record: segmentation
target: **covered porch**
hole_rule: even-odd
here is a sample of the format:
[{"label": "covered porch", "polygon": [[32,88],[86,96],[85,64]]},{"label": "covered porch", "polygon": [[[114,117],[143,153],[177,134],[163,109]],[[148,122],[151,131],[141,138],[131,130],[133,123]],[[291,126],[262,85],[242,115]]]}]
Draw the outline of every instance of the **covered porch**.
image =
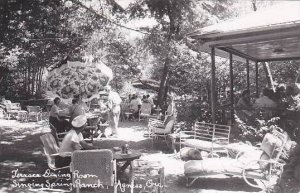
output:
[{"label": "covered porch", "polygon": [[286,1],[269,8],[254,12],[248,15],[235,19],[222,22],[211,26],[205,27],[191,33],[187,34],[187,38],[202,52],[210,53],[211,57],[211,101],[212,123],[216,123],[217,98],[216,91],[216,56],[229,58],[230,80],[230,96],[231,124],[234,120],[234,87],[233,60],[241,61],[246,63],[247,78],[246,76],[247,84],[245,88],[250,89],[250,62],[255,63],[255,89],[256,97],[259,97],[259,86],[258,82],[259,72],[259,65],[265,62],[278,61],[300,60],[300,2],[294,1]]}]

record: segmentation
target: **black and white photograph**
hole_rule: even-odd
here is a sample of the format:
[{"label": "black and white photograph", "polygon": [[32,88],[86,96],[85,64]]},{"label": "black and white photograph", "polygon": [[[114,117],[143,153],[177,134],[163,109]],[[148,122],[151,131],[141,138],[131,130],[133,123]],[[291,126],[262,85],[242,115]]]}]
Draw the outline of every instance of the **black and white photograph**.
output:
[{"label": "black and white photograph", "polygon": [[0,0],[0,193],[150,193],[300,193],[300,110],[300,0]]}]

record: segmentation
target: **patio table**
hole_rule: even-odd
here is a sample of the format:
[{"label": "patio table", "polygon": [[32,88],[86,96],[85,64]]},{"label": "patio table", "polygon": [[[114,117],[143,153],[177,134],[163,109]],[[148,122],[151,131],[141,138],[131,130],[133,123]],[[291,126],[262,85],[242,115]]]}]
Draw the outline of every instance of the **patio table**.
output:
[{"label": "patio table", "polygon": [[128,168],[126,167],[131,166],[132,169],[132,161],[141,157],[141,153],[139,151],[133,150],[129,150],[129,152],[127,153],[123,153],[120,151],[113,151],[113,156],[117,163],[118,162],[125,162],[121,167],[116,170],[120,173],[122,173]]}]

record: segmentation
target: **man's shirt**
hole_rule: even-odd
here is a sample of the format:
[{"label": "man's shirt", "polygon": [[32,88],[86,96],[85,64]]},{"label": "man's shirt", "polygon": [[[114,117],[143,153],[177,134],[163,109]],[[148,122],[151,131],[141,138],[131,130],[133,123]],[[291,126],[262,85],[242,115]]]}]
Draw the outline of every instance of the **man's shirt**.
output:
[{"label": "man's shirt", "polygon": [[82,147],[80,144],[80,141],[83,141],[83,138],[82,133],[77,134],[75,130],[73,129],[71,129],[66,135],[63,140],[59,151],[60,156],[65,157],[66,155],[66,153],[71,153],[75,151],[75,150],[79,150],[83,148]]},{"label": "man's shirt", "polygon": [[112,112],[116,112],[120,111],[120,105],[122,101],[122,100],[117,92],[111,91],[108,96],[108,100],[107,104],[110,110],[111,108]]}]

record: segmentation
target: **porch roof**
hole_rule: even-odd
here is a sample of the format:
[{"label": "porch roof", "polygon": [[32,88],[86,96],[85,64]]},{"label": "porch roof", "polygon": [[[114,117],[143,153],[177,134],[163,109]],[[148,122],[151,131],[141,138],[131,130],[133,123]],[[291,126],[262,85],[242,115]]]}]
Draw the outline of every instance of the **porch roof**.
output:
[{"label": "porch roof", "polygon": [[223,57],[229,56],[223,51],[231,53],[237,56],[258,62],[288,60],[295,60],[300,59],[300,1],[284,1],[276,5],[250,14],[242,17],[226,21],[206,27],[188,34],[187,37],[193,39],[197,42],[198,48],[201,51],[210,53],[210,47],[218,48],[216,51],[216,55]]}]

